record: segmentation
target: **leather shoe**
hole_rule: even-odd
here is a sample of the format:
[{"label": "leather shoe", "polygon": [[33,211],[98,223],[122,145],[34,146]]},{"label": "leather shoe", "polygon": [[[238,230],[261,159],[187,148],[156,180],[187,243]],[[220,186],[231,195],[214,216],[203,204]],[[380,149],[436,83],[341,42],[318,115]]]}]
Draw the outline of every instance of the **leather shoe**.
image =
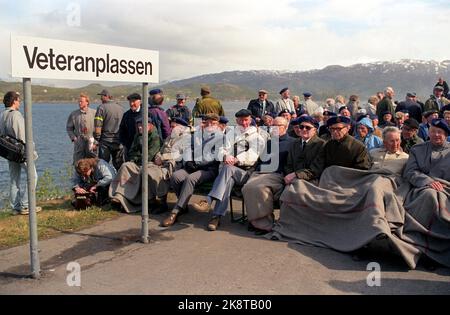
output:
[{"label": "leather shoe", "polygon": [[220,225],[220,217],[218,216],[214,216],[209,222],[207,227],[209,231],[216,231],[217,229]]},{"label": "leather shoe", "polygon": [[171,226],[177,221],[178,215],[180,213],[171,213],[170,216],[165,219],[161,224],[163,227],[167,227]]}]

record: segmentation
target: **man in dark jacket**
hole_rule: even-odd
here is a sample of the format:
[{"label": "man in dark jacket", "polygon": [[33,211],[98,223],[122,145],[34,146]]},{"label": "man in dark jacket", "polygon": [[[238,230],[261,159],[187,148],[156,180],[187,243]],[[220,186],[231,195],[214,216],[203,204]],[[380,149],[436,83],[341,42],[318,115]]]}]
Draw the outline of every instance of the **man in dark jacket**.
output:
[{"label": "man in dark jacket", "polygon": [[414,118],[410,118],[405,121],[401,130],[401,147],[405,153],[409,154],[410,150],[414,145],[419,144],[424,142],[417,134],[419,128],[419,124]]},{"label": "man in dark jacket", "polygon": [[123,115],[119,130],[119,134],[120,142],[124,147],[124,153],[125,161],[129,161],[128,154],[132,144],[135,135],[137,131],[137,120],[142,116],[141,111],[141,97],[138,93],[134,93],[126,97],[130,105],[130,109]]},{"label": "man in dark jacket", "polygon": [[422,109],[420,105],[416,102],[416,93],[407,93],[407,95],[405,101],[400,102],[396,108],[395,111],[396,113],[405,110],[409,112],[410,118],[414,118],[417,122],[421,122],[422,116]]},{"label": "man in dark jacket", "polygon": [[335,117],[331,118],[327,121],[327,125],[331,133],[332,140],[328,141],[324,148],[325,162],[325,168],[334,165],[357,169],[368,170],[370,167],[369,155],[366,148],[363,143],[357,140],[348,134],[350,127],[351,121],[348,117]]},{"label": "man in dark jacket", "polygon": [[181,118],[189,124],[192,124],[192,115],[190,110],[186,105],[186,96],[183,94],[176,94],[177,104],[168,109],[166,112],[168,116],[170,121],[171,121],[175,118]]},{"label": "man in dark jacket", "polygon": [[394,107],[393,98],[395,95],[394,89],[391,87],[387,87],[385,91],[385,95],[383,99],[378,103],[376,113],[378,116],[380,122],[384,121],[383,120],[383,114],[387,111],[391,113],[393,119],[393,117],[395,117]]},{"label": "man in dark jacket", "polygon": [[265,114],[267,114],[275,113],[275,111],[274,104],[269,100],[268,99],[268,92],[265,90],[260,90],[258,96],[259,94],[258,99],[254,99],[250,101],[247,109],[252,112],[252,117],[255,121],[258,126],[264,125],[262,119]]}]

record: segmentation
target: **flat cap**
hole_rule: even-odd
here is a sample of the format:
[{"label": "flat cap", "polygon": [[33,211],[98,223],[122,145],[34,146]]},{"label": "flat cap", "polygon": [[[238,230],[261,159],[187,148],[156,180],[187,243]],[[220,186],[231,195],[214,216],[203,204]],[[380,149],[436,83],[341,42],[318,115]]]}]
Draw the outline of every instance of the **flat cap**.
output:
[{"label": "flat cap", "polygon": [[131,93],[133,94],[130,94],[127,98],[128,101],[139,100],[141,100],[141,98],[140,94],[136,93]]},{"label": "flat cap", "polygon": [[242,109],[238,111],[235,115],[236,118],[243,117],[247,117],[252,115],[252,114],[249,110],[245,109]]},{"label": "flat cap", "polygon": [[266,90],[262,89],[258,91],[258,94],[268,94],[268,92]]},{"label": "flat cap", "polygon": [[404,125],[410,128],[415,129],[419,129],[419,127],[420,127],[418,122],[414,118],[410,118],[404,121]]},{"label": "flat cap", "polygon": [[107,90],[105,89],[103,90],[99,93],[96,95],[105,96],[111,96],[110,92]]},{"label": "flat cap", "polygon": [[443,119],[435,119],[431,122],[431,126],[433,126],[442,129],[446,132],[447,135],[450,135],[450,128],[446,121]]},{"label": "flat cap", "polygon": [[439,111],[435,110],[430,110],[425,112],[424,111],[423,115],[426,119],[427,118],[433,114],[439,114]]},{"label": "flat cap", "polygon": [[438,85],[434,87],[434,90],[439,90],[444,91],[444,88],[442,86]]},{"label": "flat cap", "polygon": [[308,92],[304,93],[303,92],[303,96],[307,98],[312,96],[312,93]]},{"label": "flat cap", "polygon": [[176,99],[179,100],[185,100],[186,98],[187,97],[183,94],[180,93],[176,95]]},{"label": "flat cap", "polygon": [[279,93],[279,94],[283,94],[285,92],[290,88],[286,87],[282,89]]},{"label": "flat cap", "polygon": [[204,87],[201,87],[201,93],[211,94],[209,93],[211,93],[211,91],[210,87],[206,86],[202,86]]},{"label": "flat cap", "polygon": [[407,95],[407,97],[411,97],[412,98],[417,96],[415,92],[408,92]]},{"label": "flat cap", "polygon": [[333,117],[327,120],[327,127],[329,127],[335,124],[341,123],[349,125],[351,124],[351,119],[347,117],[343,116],[336,116],[338,117]]}]

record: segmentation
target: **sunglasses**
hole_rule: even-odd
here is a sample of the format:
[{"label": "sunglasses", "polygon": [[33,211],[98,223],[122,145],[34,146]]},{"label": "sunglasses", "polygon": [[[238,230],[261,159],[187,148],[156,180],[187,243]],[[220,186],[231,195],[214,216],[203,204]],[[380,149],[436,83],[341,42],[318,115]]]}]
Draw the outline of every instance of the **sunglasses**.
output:
[{"label": "sunglasses", "polygon": [[309,131],[314,128],[310,126],[301,125],[297,125],[295,126],[294,127],[294,128],[302,130],[306,129],[307,130]]}]

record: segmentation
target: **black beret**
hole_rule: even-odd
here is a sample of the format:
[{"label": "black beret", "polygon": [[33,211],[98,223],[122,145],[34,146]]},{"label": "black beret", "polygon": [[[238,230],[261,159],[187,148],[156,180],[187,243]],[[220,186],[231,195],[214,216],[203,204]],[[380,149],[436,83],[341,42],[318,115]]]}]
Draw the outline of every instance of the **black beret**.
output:
[{"label": "black beret", "polygon": [[298,125],[302,123],[309,123],[315,127],[317,130],[319,127],[319,123],[312,117],[307,115],[303,115],[296,119]]},{"label": "black beret", "polygon": [[447,123],[444,119],[435,119],[431,122],[431,126],[433,126],[442,129],[446,132],[447,135],[450,135],[450,128]]},{"label": "black beret", "polygon": [[224,124],[228,124],[229,121],[228,118],[224,117],[225,116],[220,116],[219,123]]},{"label": "black beret", "polygon": [[236,118],[243,117],[247,117],[252,115],[252,114],[249,110],[245,109],[242,109],[238,111],[235,115]]},{"label": "black beret", "polygon": [[342,110],[347,109],[348,109],[348,107],[344,105],[345,106],[341,106],[339,109],[339,114]]},{"label": "black beret", "polygon": [[149,94],[152,95],[163,94],[163,91],[160,89],[154,89],[150,91]]},{"label": "black beret", "polygon": [[329,127],[335,124],[340,123],[346,124],[349,125],[351,124],[351,119],[347,117],[343,116],[339,116],[335,117],[331,117],[331,118],[327,120],[327,127]]},{"label": "black beret", "polygon": [[285,109],[281,111],[279,111],[281,112],[277,115],[280,116],[283,114],[287,113],[292,115],[292,112],[287,109]]},{"label": "black beret", "polygon": [[419,129],[419,123],[414,118],[410,118],[404,121],[404,125],[410,128],[415,129]]},{"label": "black beret", "polygon": [[188,122],[187,122],[183,119],[179,117],[175,117],[172,121],[176,123],[187,127],[188,126]]}]

